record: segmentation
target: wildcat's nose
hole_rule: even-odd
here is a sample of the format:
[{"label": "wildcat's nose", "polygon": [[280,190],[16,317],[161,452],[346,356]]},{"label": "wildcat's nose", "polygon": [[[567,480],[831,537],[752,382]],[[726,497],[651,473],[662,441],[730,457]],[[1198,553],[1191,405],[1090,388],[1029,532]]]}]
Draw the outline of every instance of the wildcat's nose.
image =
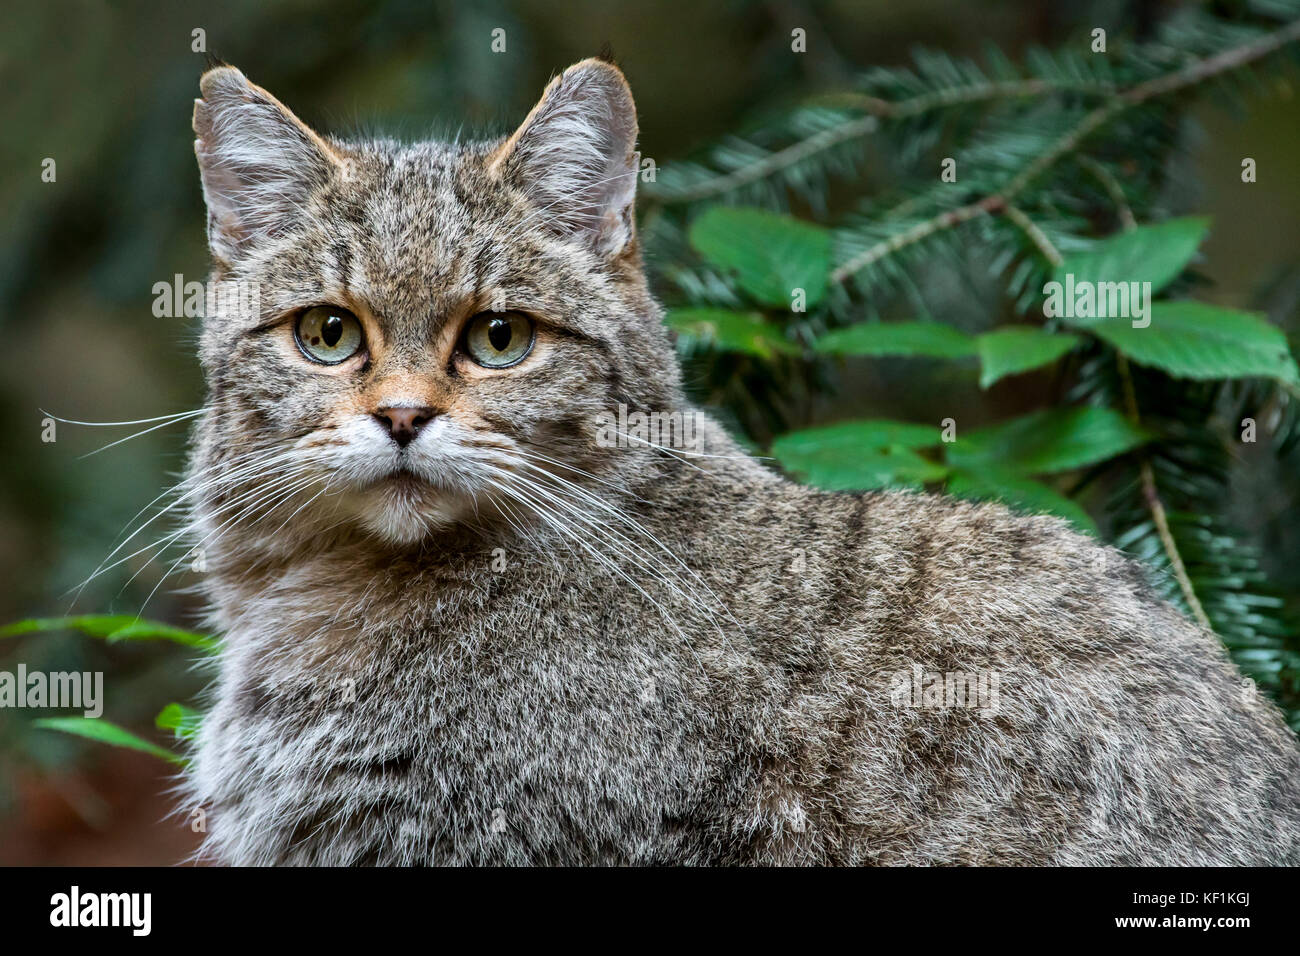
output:
[{"label": "wildcat's nose", "polygon": [[395,406],[379,409],[374,415],[375,419],[389,431],[390,436],[399,446],[404,447],[415,438],[420,429],[435,417],[433,409],[426,407]]}]

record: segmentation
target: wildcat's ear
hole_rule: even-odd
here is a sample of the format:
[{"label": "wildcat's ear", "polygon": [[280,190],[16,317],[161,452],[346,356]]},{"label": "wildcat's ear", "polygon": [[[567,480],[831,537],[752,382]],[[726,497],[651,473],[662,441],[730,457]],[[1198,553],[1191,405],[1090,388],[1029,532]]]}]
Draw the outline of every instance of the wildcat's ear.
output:
[{"label": "wildcat's ear", "polygon": [[491,169],[521,188],[533,202],[540,222],[559,235],[580,241],[611,260],[622,252],[634,235],[634,203],[637,171],[637,117],[631,92],[621,70],[604,60],[588,59],[575,64],[553,80],[522,125],[491,156]]},{"label": "wildcat's ear", "polygon": [[266,90],[250,83],[239,70],[224,65],[208,70],[200,80],[202,98],[195,101],[193,127],[197,137],[195,145],[208,212],[209,243],[213,256],[228,263],[259,239],[279,233],[291,223],[297,209],[313,190],[326,183],[341,164],[331,147]]}]

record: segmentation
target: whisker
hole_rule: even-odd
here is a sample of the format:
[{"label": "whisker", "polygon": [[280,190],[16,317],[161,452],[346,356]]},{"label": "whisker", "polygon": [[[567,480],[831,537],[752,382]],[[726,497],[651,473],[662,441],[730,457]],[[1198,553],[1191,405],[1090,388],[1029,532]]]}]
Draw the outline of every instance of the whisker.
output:
[{"label": "whisker", "polygon": [[[88,581],[99,574],[105,573],[136,556],[157,546],[162,542],[163,545],[154,557],[163,553],[169,545],[191,531],[192,527],[187,524],[158,540],[114,562],[101,570],[97,571]],[[225,504],[214,513],[218,515],[223,511],[259,494],[267,494],[266,489],[258,487],[253,489]],[[204,541],[192,547],[186,552],[186,556],[201,548]],[[127,583],[135,579],[144,568],[143,567],[134,573]],[[286,477],[292,476],[292,472],[286,474]],[[172,571],[177,566],[173,565]],[[121,590],[125,590],[125,584]],[[268,494],[268,498],[272,495]]]},{"label": "whisker", "polygon": [[[569,492],[594,505],[621,523],[632,533],[646,537],[666,555],[680,568],[696,581],[718,604],[739,628],[740,624],[698,573],[683,562],[656,536],[640,525],[623,512],[598,496],[585,489],[530,463],[522,461],[518,463],[532,469],[563,485]],[[613,534],[634,547],[643,555],[648,553],[615,529],[609,529]]]},{"label": "whisker", "polygon": [[[213,537],[250,513],[263,512],[261,517],[265,517],[276,507],[319,479],[315,474],[293,482],[288,489],[274,488],[255,501],[238,514],[228,518],[217,528],[210,531],[195,545],[182,554],[159,579],[142,604],[140,614],[142,614],[162,583],[168,579],[188,556],[203,549]],[[189,531],[188,526],[181,531]]]},{"label": "whisker", "polygon": [[[669,577],[662,566],[651,563],[647,551],[613,528],[597,523],[574,502],[515,473],[489,465],[503,480],[523,483],[529,486],[531,493],[526,493],[517,488],[504,489],[520,499],[538,514],[593,556],[605,567],[627,581],[653,602],[681,637],[685,636],[675,619],[607,556],[600,552],[576,531],[582,526],[587,532],[602,531],[613,535],[627,546],[622,552],[622,557],[667,587],[676,595],[705,614],[726,641],[725,632],[719,627],[710,607],[697,597],[682,589],[674,577]],[[693,575],[733,622],[739,627],[739,623],[703,580],[665,548],[666,552],[686,571]],[[550,501],[558,507],[564,507],[566,516],[581,523],[571,529],[566,525],[558,512],[545,506],[544,501]],[[632,529],[653,538],[649,533],[622,515]],[[586,489],[577,489],[587,494]]]},{"label": "whisker", "polygon": [[739,460],[755,459],[760,460],[775,460],[769,456],[733,455],[720,455],[695,452],[685,449],[675,449],[655,443],[630,433],[624,432],[619,435],[630,440],[639,441],[653,448],[675,455],[683,455],[700,458]]},{"label": "whisker", "polygon": [[[297,457],[291,452],[278,452],[270,454],[258,452],[243,456],[236,456],[235,461],[246,459],[245,463],[229,472],[206,479],[203,484],[186,490],[172,503],[158,512],[138,527],[122,541],[103,559],[100,564],[78,587],[73,599],[74,603],[86,586],[100,574],[121,563],[120,561],[106,567],[104,566],[133,539],[159,518],[177,508],[187,499],[193,497],[203,491],[218,487],[223,483],[232,483],[250,475],[270,468],[282,461],[291,461]],[[179,491],[193,478],[203,476],[201,472],[196,475],[188,476],[170,489],[166,490],[143,508],[130,520],[134,521],[152,505],[169,494]]]},{"label": "whisker", "polygon": [[38,408],[38,410],[43,416],[48,417],[60,423],[84,426],[103,427],[121,426],[147,424],[164,421],[169,422],[177,421],[189,417],[194,417],[203,413],[204,409],[196,409],[152,418],[114,422],[94,422],[65,419]]},{"label": "whisker", "polygon": [[528,504],[540,515],[549,517],[554,528],[576,543],[606,568],[629,584],[658,610],[663,618],[677,633],[684,640],[686,635],[671,614],[634,579],[628,575],[611,560],[565,524],[557,513],[551,511],[548,507],[519,489],[509,489],[523,503]]},{"label": "whisker", "polygon": [[101,452],[154,431],[167,427],[182,419],[174,419],[147,428],[120,439],[116,440],[96,449],[79,456],[78,460],[84,459],[100,453]]}]

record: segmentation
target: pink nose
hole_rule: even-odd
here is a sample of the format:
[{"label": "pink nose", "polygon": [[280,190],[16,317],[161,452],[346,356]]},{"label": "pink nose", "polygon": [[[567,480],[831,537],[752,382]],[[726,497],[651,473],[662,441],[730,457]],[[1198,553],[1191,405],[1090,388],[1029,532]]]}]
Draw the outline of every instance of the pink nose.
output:
[{"label": "pink nose", "polygon": [[433,409],[426,407],[416,407],[398,406],[379,409],[374,415],[375,419],[388,430],[391,438],[400,446],[404,447],[415,438],[420,429],[435,417]]}]

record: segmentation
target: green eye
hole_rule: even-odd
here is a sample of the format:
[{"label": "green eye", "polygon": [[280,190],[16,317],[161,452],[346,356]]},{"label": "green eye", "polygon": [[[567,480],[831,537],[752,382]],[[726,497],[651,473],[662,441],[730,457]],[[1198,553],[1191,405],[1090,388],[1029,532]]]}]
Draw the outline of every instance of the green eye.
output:
[{"label": "green eye", "polygon": [[324,364],[337,364],[357,353],[361,346],[363,339],[361,326],[357,318],[348,310],[332,306],[318,306],[308,310],[299,317],[295,326],[295,338],[300,349],[312,360]]},{"label": "green eye", "polygon": [[534,322],[520,311],[481,313],[471,319],[466,329],[464,340],[464,350],[477,363],[488,368],[503,368],[515,365],[524,359],[530,352],[534,342]]}]

